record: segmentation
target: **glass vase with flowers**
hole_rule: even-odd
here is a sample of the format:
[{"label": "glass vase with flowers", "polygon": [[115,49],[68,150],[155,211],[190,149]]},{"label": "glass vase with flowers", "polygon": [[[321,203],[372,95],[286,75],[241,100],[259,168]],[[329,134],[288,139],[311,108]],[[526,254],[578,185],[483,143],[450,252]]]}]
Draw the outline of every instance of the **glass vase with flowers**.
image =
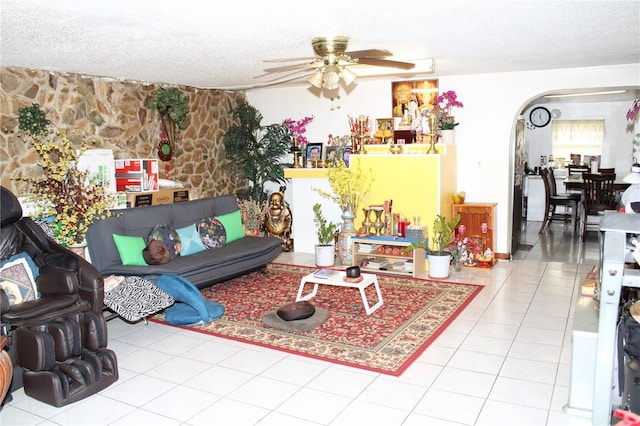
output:
[{"label": "glass vase with flowers", "polygon": [[335,163],[329,165],[327,172],[329,184],[333,192],[331,192],[318,188],[312,188],[323,197],[333,201],[339,206],[342,211],[343,226],[339,236],[338,245],[340,260],[343,265],[351,265],[353,260],[353,255],[351,245],[351,238],[356,232],[354,224],[355,213],[369,191],[373,182],[373,175],[371,170],[364,170],[358,166],[354,166],[348,167],[342,159],[338,159]]},{"label": "glass vase with flowers", "polygon": [[110,216],[115,203],[115,194],[110,193],[106,185],[96,176],[91,174],[89,170],[79,168],[78,163],[80,155],[88,148],[85,139],[81,138],[78,148],[73,146],[65,130],[55,129],[37,104],[20,110],[19,127],[24,133],[23,142],[31,144],[40,157],[38,164],[42,171],[40,177],[20,176],[16,178],[28,184],[29,190],[27,201],[33,204],[35,211],[34,216],[45,218],[51,217],[54,224],[54,236],[61,245],[68,247],[84,243],[85,234],[94,220]]}]

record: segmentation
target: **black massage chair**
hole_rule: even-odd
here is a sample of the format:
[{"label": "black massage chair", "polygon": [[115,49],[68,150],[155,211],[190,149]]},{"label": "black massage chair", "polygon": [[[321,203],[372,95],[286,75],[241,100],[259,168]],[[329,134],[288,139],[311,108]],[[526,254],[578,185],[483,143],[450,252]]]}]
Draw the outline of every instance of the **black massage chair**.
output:
[{"label": "black massage chair", "polygon": [[[36,281],[39,298],[12,304],[6,292],[0,287],[0,318],[2,334],[9,338],[9,353],[14,364],[14,371],[11,391],[24,386],[25,394],[58,408],[99,392],[118,380],[117,358],[114,352],[107,348],[107,325],[103,316],[104,280],[99,271],[86,260],[56,243],[30,217],[22,217],[22,209],[16,197],[6,188],[0,186],[0,261],[5,261],[15,255],[26,253],[38,269],[39,275]],[[10,391],[3,403],[11,399]]]}]

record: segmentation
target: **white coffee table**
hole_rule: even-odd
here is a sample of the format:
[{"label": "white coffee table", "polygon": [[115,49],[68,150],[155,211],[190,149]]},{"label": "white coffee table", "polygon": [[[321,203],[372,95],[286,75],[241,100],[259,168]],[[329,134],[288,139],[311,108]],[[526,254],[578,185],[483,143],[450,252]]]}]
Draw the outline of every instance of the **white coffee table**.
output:
[{"label": "white coffee table", "polygon": [[[345,272],[341,271],[328,278],[321,278],[314,276],[314,273],[308,274],[301,279],[296,301],[306,301],[312,298],[316,295],[319,284],[356,288],[360,291],[361,296],[366,313],[369,315],[383,305],[383,299],[376,274],[362,274],[363,280],[357,283],[344,281]],[[378,301],[371,307],[364,290],[370,285],[374,285]],[[306,283],[313,283],[314,287],[311,293],[303,295],[304,288]]]}]

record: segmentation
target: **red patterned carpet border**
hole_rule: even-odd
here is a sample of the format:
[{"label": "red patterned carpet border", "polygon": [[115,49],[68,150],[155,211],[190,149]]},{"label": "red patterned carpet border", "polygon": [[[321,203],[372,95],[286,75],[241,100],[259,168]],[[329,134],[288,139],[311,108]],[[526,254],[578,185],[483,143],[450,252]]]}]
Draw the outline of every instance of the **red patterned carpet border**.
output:
[{"label": "red patterned carpet border", "polygon": [[[385,303],[371,315],[366,315],[358,289],[323,285],[319,286],[318,293],[310,301],[314,306],[327,309],[331,315],[324,324],[308,332],[285,331],[266,326],[261,320],[263,314],[295,300],[301,278],[317,268],[271,263],[264,269],[202,290],[204,298],[218,302],[225,306],[225,315],[209,324],[183,328],[350,366],[398,376],[441,334],[483,287],[479,285],[455,283],[382,275],[377,275]],[[367,296],[372,305],[377,299],[371,285],[367,290]],[[163,315],[155,315],[151,320],[163,322]]]}]

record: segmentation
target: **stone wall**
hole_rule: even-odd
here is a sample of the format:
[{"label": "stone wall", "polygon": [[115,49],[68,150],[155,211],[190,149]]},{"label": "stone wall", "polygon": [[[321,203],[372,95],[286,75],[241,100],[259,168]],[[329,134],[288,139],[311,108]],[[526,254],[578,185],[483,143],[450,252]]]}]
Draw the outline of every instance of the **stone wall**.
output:
[{"label": "stone wall", "polygon": [[[148,102],[159,85],[66,73],[58,73],[28,69],[0,67],[0,184],[21,195],[26,189],[23,183],[12,178],[20,174],[31,175],[39,172],[37,153],[19,137],[21,132],[18,127],[19,108],[38,103],[56,128],[66,128],[72,142],[78,144],[83,134],[91,148],[107,148],[113,150],[115,158],[157,158],[157,145],[160,139],[160,117],[157,111],[148,107]],[[166,162],[159,161],[160,177],[179,181],[187,187],[194,188],[201,197],[236,192],[247,183],[238,180],[224,167],[223,136],[232,122],[230,111],[245,100],[244,92],[227,92],[180,86],[180,90],[187,94],[190,107],[185,129],[177,133],[177,141],[172,161]],[[168,165],[168,175],[164,168]]]}]

